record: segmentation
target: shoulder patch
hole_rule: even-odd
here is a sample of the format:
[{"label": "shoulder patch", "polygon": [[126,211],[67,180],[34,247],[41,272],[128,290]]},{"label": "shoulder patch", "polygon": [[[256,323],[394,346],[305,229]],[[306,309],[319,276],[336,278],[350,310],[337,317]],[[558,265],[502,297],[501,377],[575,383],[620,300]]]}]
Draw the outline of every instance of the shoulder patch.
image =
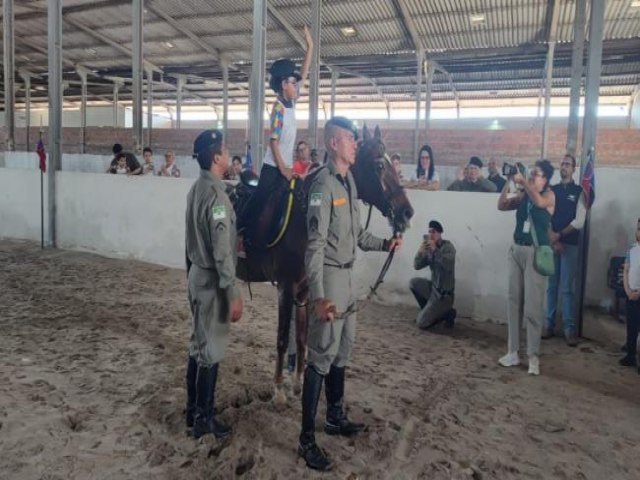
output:
[{"label": "shoulder patch", "polygon": [[338,197],[333,201],[333,205],[335,206],[339,206],[346,205],[347,203],[347,198],[345,197]]},{"label": "shoulder patch", "polygon": [[212,207],[212,211],[213,219],[216,220],[222,220],[226,218],[226,210],[225,205],[215,205]]},{"label": "shoulder patch", "polygon": [[310,196],[310,200],[309,205],[312,207],[317,207],[321,206],[322,203],[323,193],[319,192],[317,193],[311,193]]}]

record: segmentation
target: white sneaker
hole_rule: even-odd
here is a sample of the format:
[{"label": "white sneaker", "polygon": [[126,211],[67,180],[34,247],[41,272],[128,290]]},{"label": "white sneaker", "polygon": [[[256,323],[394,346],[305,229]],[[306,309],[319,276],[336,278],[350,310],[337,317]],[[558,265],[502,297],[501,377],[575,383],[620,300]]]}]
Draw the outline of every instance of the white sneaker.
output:
[{"label": "white sneaker", "polygon": [[539,375],[539,360],[538,356],[533,356],[529,357],[529,366],[528,373],[531,375]]},{"label": "white sneaker", "polygon": [[505,367],[510,367],[519,365],[520,363],[518,352],[510,352],[499,359],[499,364]]}]

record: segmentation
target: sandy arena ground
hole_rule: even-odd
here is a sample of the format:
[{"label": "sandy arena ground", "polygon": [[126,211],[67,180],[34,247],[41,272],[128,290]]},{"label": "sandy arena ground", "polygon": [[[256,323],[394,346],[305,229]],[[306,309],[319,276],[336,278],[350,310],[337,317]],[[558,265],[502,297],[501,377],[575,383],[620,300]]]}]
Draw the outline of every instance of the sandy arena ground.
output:
[{"label": "sandy arena ground", "polygon": [[286,406],[274,405],[272,384],[276,322],[275,290],[267,285],[253,285],[253,301],[246,295],[245,317],[235,326],[228,359],[222,364],[217,400],[220,418],[234,426],[231,441],[195,441],[186,435],[183,423],[185,351],[189,325],[184,272],[138,262],[58,250],[41,252],[33,243],[1,241],[0,250],[0,478],[5,479],[293,479],[311,478],[366,479],[550,479],[637,480],[640,476],[640,377],[634,370],[617,367],[619,345],[586,342],[571,350],[558,339],[544,342],[540,378],[528,377],[525,367],[504,370],[495,362],[505,349],[506,327],[461,320],[453,332],[422,333],[412,325],[416,309],[368,304],[359,314],[359,331],[346,389],[350,416],[368,421],[370,430],[356,439],[333,438],[319,432],[325,409],[321,399],[317,439],[339,465],[333,473],[324,475],[308,471],[295,454],[300,417],[300,400],[291,393]]}]

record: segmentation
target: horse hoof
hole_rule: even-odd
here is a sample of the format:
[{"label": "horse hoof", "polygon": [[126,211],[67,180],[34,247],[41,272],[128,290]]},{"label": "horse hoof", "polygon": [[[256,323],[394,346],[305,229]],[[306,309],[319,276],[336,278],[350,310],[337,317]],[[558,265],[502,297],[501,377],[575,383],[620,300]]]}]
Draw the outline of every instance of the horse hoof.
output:
[{"label": "horse hoof", "polygon": [[294,378],[292,385],[292,391],[293,395],[297,397],[301,395],[302,389],[302,385],[300,379],[296,378]]},{"label": "horse hoof", "polygon": [[287,397],[285,392],[281,385],[276,385],[274,389],[274,392],[273,401],[276,407],[282,407],[286,405],[287,403]]}]

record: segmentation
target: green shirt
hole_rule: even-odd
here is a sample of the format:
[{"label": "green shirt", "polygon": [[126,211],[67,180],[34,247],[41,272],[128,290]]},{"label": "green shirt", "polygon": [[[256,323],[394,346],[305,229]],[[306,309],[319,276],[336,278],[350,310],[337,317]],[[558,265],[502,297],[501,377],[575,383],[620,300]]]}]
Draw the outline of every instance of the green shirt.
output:
[{"label": "green shirt", "polygon": [[[513,237],[516,244],[523,245],[533,245],[533,240],[530,229],[535,228],[538,242],[539,245],[550,245],[547,233],[550,224],[551,216],[546,208],[541,208],[534,205],[526,193],[516,212],[516,225]],[[529,221],[529,231],[525,233],[525,223]],[[531,221],[529,218],[529,210],[531,214]]]}]

